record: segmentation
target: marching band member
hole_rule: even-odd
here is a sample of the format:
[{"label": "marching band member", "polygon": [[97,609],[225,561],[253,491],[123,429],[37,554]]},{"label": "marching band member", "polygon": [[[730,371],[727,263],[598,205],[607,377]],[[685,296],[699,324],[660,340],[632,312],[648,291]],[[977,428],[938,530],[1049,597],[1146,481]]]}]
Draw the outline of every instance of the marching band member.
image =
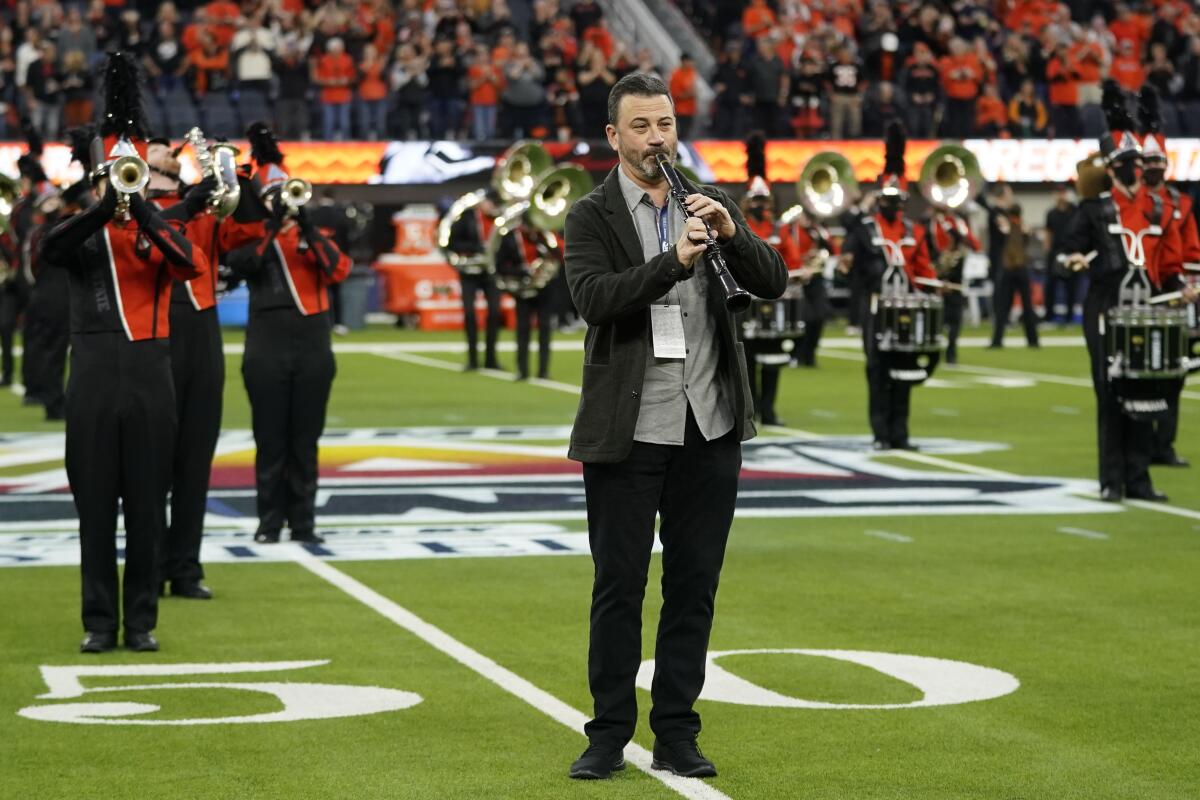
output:
[{"label": "marching band member", "polygon": [[151,174],[147,195],[163,212],[164,218],[185,224],[185,234],[194,247],[205,253],[206,262],[200,274],[188,281],[177,281],[172,288],[170,305],[171,337],[171,363],[178,419],[178,430],[171,477],[170,520],[160,552],[160,592],[165,592],[168,581],[172,595],[192,599],[212,599],[212,590],[203,583],[204,573],[200,558],[211,466],[220,430],[225,379],[225,363],[216,305],[218,267],[222,254],[263,236],[262,223],[241,223],[209,213],[209,200],[218,183],[210,174],[181,194],[179,151],[171,148],[169,139],[150,139],[146,151]]},{"label": "marching band member", "polygon": [[66,352],[69,340],[68,278],[64,269],[40,258],[40,243],[46,232],[58,222],[64,206],[63,194],[50,181],[41,183],[31,205],[33,215],[19,256],[25,285],[28,289],[28,299],[25,309],[23,367],[26,395],[44,405],[46,421],[55,421],[64,419],[64,391],[63,387]]},{"label": "marching band member", "polygon": [[257,449],[255,469],[259,523],[254,540],[261,543],[278,542],[283,525],[288,524],[292,541],[318,543],[324,541],[315,531],[315,501],[318,478],[318,441],[325,424],[326,409],[336,369],[332,349],[328,286],[346,278],[352,262],[309,220],[303,209],[303,187],[283,170],[283,156],[269,127],[257,122],[247,130],[257,171],[253,175],[268,214],[262,239],[231,252],[229,266],[246,279],[250,293],[250,309],[242,371],[251,406],[254,437]]},{"label": "marching band member", "polygon": [[[135,191],[119,196],[109,171],[99,176],[101,202],[57,224],[42,240],[42,259],[68,269],[71,301],[71,364],[66,403],[66,468],[80,523],[83,623],[87,634],[80,647],[82,652],[101,652],[115,648],[118,623],[123,623],[125,646],[138,652],[159,649],[152,632],[157,622],[156,548],[161,540],[177,419],[170,368],[168,307],[171,278],[193,279],[205,265],[205,256]],[[124,188],[133,189],[145,170],[144,162],[124,162],[134,176],[125,174],[113,157],[135,149],[144,156],[146,128],[138,86],[138,66],[130,54],[119,52],[110,55],[105,69],[106,109],[93,150],[111,161]],[[126,540],[123,590],[118,584],[116,533],[118,505],[124,513]],[[123,619],[117,605],[123,598]]]},{"label": "marching band member", "polygon": [[[1143,129],[1142,147],[1143,151],[1143,181],[1148,198],[1157,198],[1162,204],[1164,213],[1170,216],[1170,224],[1178,227],[1181,239],[1181,259],[1185,263],[1200,269],[1200,238],[1191,197],[1164,182],[1168,163],[1165,135],[1161,134],[1157,93],[1151,85],[1145,85],[1139,93],[1140,122]],[[1191,464],[1176,453],[1174,446],[1178,430],[1179,394],[1174,394],[1168,398],[1168,410],[1165,416],[1155,421],[1151,457],[1152,464],[1187,468]]]},{"label": "marching band member", "polygon": [[790,270],[798,269],[799,273],[792,279],[799,281],[803,292],[803,302],[801,306],[801,318],[804,323],[804,334],[794,354],[795,362],[802,366],[816,367],[816,353],[825,322],[833,317],[833,308],[829,298],[824,275],[824,262],[827,255],[840,255],[841,249],[829,230],[806,210],[800,209],[787,228],[800,259],[797,266],[788,265]]},{"label": "marching band member", "polygon": [[450,260],[460,262],[456,267],[459,274],[464,315],[464,329],[467,340],[467,371],[478,369],[478,329],[475,307],[478,293],[483,293],[487,305],[486,319],[484,368],[502,370],[496,355],[496,346],[501,325],[500,293],[490,272],[492,265],[485,264],[487,243],[500,211],[500,196],[494,189],[488,188],[480,202],[465,211],[450,227],[447,251],[457,257]]},{"label": "marching band member", "polygon": [[[800,254],[788,228],[777,226],[775,218],[770,187],[766,179],[765,138],[760,132],[755,132],[746,140],[747,170],[750,181],[748,189],[740,205],[748,227],[778,252],[789,270],[800,267]],[[776,414],[775,405],[778,393],[781,368],[790,361],[792,355],[782,350],[780,338],[743,338],[749,381],[757,417],[766,425],[785,425]]]},{"label": "marching band member", "polygon": [[553,327],[553,293],[548,290],[549,278],[561,268],[563,257],[561,240],[552,233],[538,229],[529,222],[528,215],[522,215],[520,222],[502,237],[496,253],[496,272],[513,288],[509,290],[516,302],[517,320],[517,380],[526,380],[529,376],[529,349],[532,317],[536,316],[538,329],[538,379],[548,379]]},{"label": "marching band member", "polygon": [[903,126],[892,122],[887,131],[884,169],[878,180],[879,191],[875,213],[864,218],[848,235],[843,244],[843,252],[848,258],[852,275],[866,288],[858,314],[863,323],[863,336],[869,397],[869,411],[874,450],[901,449],[917,449],[909,441],[908,423],[912,384],[892,378],[879,350],[875,339],[876,325],[870,310],[870,296],[881,291],[883,277],[890,263],[901,260],[909,282],[918,277],[936,278],[930,262],[924,227],[905,218],[902,207],[908,196],[904,159],[906,140]]},{"label": "marching band member", "polygon": [[[22,267],[24,250],[33,218],[33,202],[41,189],[49,183],[40,161],[43,149],[42,140],[27,118],[21,121],[29,150],[18,158],[19,188],[6,187],[6,193],[13,191],[6,229],[0,235],[0,332],[0,386],[12,385],[14,376],[14,336],[19,318],[28,298],[29,287]],[[23,405],[35,405],[40,403],[40,399],[26,390]],[[28,385],[28,359],[22,359],[22,383]]]},{"label": "marching band member", "polygon": [[[965,216],[957,210],[936,205],[927,225],[927,240],[930,257],[938,277],[943,282],[964,286],[964,266],[968,252],[980,252],[981,246],[971,229]],[[944,303],[944,321],[947,331],[946,361],[950,364],[957,364],[957,344],[962,322],[964,299],[961,289],[946,287],[941,290]]]},{"label": "marching band member", "polygon": [[[1178,226],[1169,224],[1169,212],[1159,199],[1149,195],[1142,186],[1142,151],[1132,132],[1133,127],[1123,91],[1110,81],[1105,83],[1104,106],[1110,131],[1100,139],[1101,154],[1113,189],[1082,201],[1068,231],[1064,261],[1075,270],[1088,269],[1090,280],[1084,308],[1084,332],[1092,366],[1092,377],[1097,400],[1100,498],[1110,502],[1119,502],[1123,497],[1164,502],[1168,498],[1153,488],[1149,468],[1152,433],[1150,423],[1125,414],[1107,374],[1108,366],[1101,326],[1102,316],[1120,302],[1120,287],[1131,266],[1137,263],[1127,238],[1109,229],[1117,225],[1141,243],[1147,277],[1156,290],[1181,288],[1181,246]],[[1187,300],[1196,297],[1190,289],[1184,289]],[[1089,262],[1085,253],[1096,252]]]}]

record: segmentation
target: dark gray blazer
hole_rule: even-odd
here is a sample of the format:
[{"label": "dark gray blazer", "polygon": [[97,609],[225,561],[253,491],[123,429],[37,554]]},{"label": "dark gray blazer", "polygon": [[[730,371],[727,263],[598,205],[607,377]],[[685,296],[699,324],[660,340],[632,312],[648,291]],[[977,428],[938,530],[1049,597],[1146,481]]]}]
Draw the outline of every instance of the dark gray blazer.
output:
[{"label": "dark gray blazer", "polygon": [[[569,458],[585,462],[615,462],[624,459],[630,451],[638,415],[650,337],[649,305],[668,292],[683,274],[674,247],[646,262],[635,226],[620,189],[616,166],[603,183],[571,207],[565,223],[565,269],[571,295],[582,318],[587,322],[582,393],[571,438]],[[773,299],[784,293],[788,274],[781,256],[748,228],[739,209],[724,192],[709,185],[694,187],[683,179],[688,192],[699,191],[724,203],[739,230],[722,248],[727,265],[742,287],[757,297]],[[753,408],[739,326],[724,306],[724,298],[714,278],[706,293],[721,345],[718,378],[724,382],[724,397],[734,398],[735,430],[742,441],[754,437]],[[701,257],[693,268],[707,269]]]}]

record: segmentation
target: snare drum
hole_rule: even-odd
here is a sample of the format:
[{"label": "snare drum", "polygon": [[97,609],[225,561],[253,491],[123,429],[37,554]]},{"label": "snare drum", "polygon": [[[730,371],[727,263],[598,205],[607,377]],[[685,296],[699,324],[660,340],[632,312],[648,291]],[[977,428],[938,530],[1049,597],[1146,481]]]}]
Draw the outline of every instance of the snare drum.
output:
[{"label": "snare drum", "polygon": [[875,342],[881,352],[923,353],[939,352],[942,348],[942,325],[944,309],[942,296],[917,292],[895,295],[877,295],[873,297],[871,310],[874,321]]},{"label": "snare drum", "polygon": [[1114,379],[1147,380],[1178,378],[1187,374],[1188,361],[1187,311],[1183,308],[1173,308],[1162,306],[1117,306],[1108,310],[1103,320],[1103,331],[1110,377]]},{"label": "snare drum", "polygon": [[786,297],[774,301],[756,300],[747,312],[742,324],[743,328],[743,338],[747,340],[768,339],[797,339],[803,336],[805,326],[801,316],[801,297]]}]

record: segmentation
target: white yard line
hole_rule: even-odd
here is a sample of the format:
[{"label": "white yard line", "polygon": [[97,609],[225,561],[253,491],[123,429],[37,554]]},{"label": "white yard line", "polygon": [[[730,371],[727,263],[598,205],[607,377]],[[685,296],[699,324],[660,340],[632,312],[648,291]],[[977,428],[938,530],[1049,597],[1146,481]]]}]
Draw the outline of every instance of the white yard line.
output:
[{"label": "white yard line", "polygon": [[[1081,378],[1047,373],[960,364],[949,367],[954,371],[1001,377],[1010,377],[1082,388],[1092,389],[1091,378]],[[865,360],[861,352],[826,351],[822,348],[819,354],[837,359],[860,362]],[[1185,399],[1200,400],[1200,393],[1183,391],[1180,396]]]},{"label": "white yard line", "polygon": [[[425,357],[405,352],[398,351],[394,352],[376,352],[372,354],[383,358],[456,372],[464,372],[462,366],[439,359]],[[526,382],[532,385],[555,390],[579,396],[582,387],[551,380],[533,378]],[[475,370],[475,374],[495,379],[514,382],[518,379],[515,374],[491,369]]]},{"label": "white yard line", "polygon": [[914,541],[911,537],[882,530],[865,530],[865,535],[896,542],[903,543],[910,543]]},{"label": "white yard line", "polygon": [[1095,540],[1106,540],[1110,538],[1107,534],[1090,530],[1073,527],[1059,527],[1057,531],[1064,534]]},{"label": "white yard line", "polygon": [[[326,562],[322,561],[301,548],[295,548],[295,561],[306,569],[349,595],[438,650],[556,721],[581,734],[588,719],[586,715],[475,650],[386,597]],[[698,800],[729,800],[728,796],[698,779],[678,777],[667,772],[651,769],[652,753],[641,746],[631,743],[625,746],[625,759],[683,797]],[[566,759],[573,754],[564,754],[564,762],[546,767],[560,773],[565,786]]]}]

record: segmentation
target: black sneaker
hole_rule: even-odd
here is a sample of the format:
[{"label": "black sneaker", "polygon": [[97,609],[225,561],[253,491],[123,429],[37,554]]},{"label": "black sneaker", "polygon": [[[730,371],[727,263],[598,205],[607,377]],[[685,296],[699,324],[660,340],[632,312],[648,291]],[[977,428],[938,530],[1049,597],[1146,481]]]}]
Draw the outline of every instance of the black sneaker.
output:
[{"label": "black sneaker", "polygon": [[314,532],[297,532],[293,531],[290,536],[290,540],[293,542],[317,544],[321,544],[325,542],[324,538]]},{"label": "black sneaker", "polygon": [[656,739],[653,749],[652,769],[665,770],[682,777],[716,777],[717,771],[713,763],[704,757],[694,739],[687,739],[669,743],[661,743]]},{"label": "black sneaker", "polygon": [[131,632],[126,631],[124,638],[126,648],[135,652],[157,652],[159,649],[159,643],[151,633]]},{"label": "black sneaker", "polygon": [[81,653],[101,653],[113,650],[116,646],[116,634],[112,632],[96,632],[88,631],[79,648]]},{"label": "black sneaker", "polygon": [[591,743],[585,750],[581,756],[572,763],[569,772],[569,778],[590,780],[610,778],[613,772],[625,769],[625,762],[623,756],[623,748],[607,744]]},{"label": "black sneaker", "polygon": [[254,536],[254,541],[257,543],[269,544],[278,543],[280,540],[280,532],[277,530],[263,530],[259,529]]}]

